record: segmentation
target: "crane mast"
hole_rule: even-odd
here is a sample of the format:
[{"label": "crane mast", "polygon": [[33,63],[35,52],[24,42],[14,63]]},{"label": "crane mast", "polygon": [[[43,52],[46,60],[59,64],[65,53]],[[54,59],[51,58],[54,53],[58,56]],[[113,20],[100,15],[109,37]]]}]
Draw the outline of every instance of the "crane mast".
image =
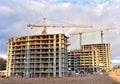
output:
[{"label": "crane mast", "polygon": [[103,29],[101,32],[101,43],[103,43]]},{"label": "crane mast", "polygon": [[46,18],[43,18],[43,29],[42,34],[46,34],[47,33],[46,30],[45,21],[46,23]]}]

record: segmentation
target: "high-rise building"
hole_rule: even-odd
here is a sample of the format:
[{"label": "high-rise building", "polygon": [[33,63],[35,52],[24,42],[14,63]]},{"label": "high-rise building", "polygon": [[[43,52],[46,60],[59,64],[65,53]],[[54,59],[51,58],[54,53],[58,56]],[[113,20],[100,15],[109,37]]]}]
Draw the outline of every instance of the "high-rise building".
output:
[{"label": "high-rise building", "polygon": [[82,45],[82,49],[85,50],[90,50],[94,48],[98,49],[99,53],[99,66],[100,70],[104,70],[103,69],[107,71],[109,71],[111,66],[111,56],[110,52],[111,54],[110,49],[110,44],[108,43],[104,43],[100,44],[90,44]]},{"label": "high-rise building", "polygon": [[16,76],[33,77],[62,77],[67,76],[67,72],[68,68],[67,69],[68,63],[67,59],[68,60],[67,52],[68,40],[67,42],[68,37],[67,37],[63,34],[43,34],[39,35],[34,35],[28,36],[18,37],[14,39],[9,39],[8,44],[8,50],[7,67],[7,77],[12,76],[12,77]]}]

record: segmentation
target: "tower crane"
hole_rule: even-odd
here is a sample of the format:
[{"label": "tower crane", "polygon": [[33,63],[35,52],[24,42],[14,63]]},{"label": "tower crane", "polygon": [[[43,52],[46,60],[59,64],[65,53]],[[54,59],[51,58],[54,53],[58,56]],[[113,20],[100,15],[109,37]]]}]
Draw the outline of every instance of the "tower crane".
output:
[{"label": "tower crane", "polygon": [[83,25],[69,24],[46,24],[46,18],[43,18],[43,23],[41,24],[29,24],[26,26],[30,28],[39,27],[43,27],[43,29],[42,34],[46,34],[47,33],[46,30],[47,27],[51,27],[56,28],[54,27],[59,27],[66,28],[64,27],[69,28],[92,28],[94,26],[88,25]]},{"label": "tower crane", "polygon": [[79,35],[80,37],[80,48],[82,45],[82,34],[85,33],[95,32],[99,32],[100,30],[101,34],[101,43],[103,43],[103,33],[104,35],[103,31],[106,31],[111,30],[116,28],[105,28],[103,29],[91,30],[84,31],[76,33],[69,34],[72,36],[73,35]]}]

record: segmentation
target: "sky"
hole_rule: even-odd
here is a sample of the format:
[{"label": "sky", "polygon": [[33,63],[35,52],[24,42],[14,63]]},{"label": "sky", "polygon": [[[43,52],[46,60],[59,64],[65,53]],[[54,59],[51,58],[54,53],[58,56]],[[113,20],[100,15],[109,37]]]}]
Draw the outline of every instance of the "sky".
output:
[{"label": "sky", "polygon": [[[60,23],[69,24],[76,24],[91,25],[94,27],[92,28],[47,28],[47,33],[64,33],[68,36],[70,37],[68,41],[72,44],[69,47],[69,49],[79,49],[79,35],[74,36],[70,36],[69,34],[84,31],[95,29],[106,28],[115,28],[114,30],[104,31],[104,43],[110,43],[111,45],[111,51],[112,65],[120,64],[120,16],[120,0],[0,0],[0,57],[7,58],[7,44],[8,38],[12,38],[11,37],[15,38],[21,36],[25,36],[37,34],[41,34],[42,28],[36,28],[30,29],[26,26],[31,23],[36,24],[40,24],[44,21],[42,20],[45,16],[46,20],[46,24],[49,23],[56,24]],[[100,37],[100,32],[95,32],[91,33],[87,33],[82,35],[82,40],[83,44],[92,44],[99,43],[101,42]]]}]

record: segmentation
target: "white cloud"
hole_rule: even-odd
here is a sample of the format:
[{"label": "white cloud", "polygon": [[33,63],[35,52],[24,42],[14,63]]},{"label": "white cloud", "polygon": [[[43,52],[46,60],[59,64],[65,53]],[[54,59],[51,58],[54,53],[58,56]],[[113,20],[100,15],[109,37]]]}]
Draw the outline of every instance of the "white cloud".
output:
[{"label": "white cloud", "polygon": [[118,59],[119,60],[115,59],[117,60],[112,60],[113,65],[114,63],[117,64],[115,63],[120,64],[120,60]]},{"label": "white cloud", "polygon": [[7,54],[1,54],[0,52],[0,57],[7,59]]},{"label": "white cloud", "polygon": [[11,14],[15,13],[14,12],[12,9],[6,6],[0,6],[0,18],[2,18],[10,15]]},{"label": "white cloud", "polygon": [[110,2],[106,2],[103,4],[99,4],[88,6],[87,7],[87,11],[91,12],[92,13],[94,14],[92,15],[101,16],[102,15],[106,8],[109,3]]}]

